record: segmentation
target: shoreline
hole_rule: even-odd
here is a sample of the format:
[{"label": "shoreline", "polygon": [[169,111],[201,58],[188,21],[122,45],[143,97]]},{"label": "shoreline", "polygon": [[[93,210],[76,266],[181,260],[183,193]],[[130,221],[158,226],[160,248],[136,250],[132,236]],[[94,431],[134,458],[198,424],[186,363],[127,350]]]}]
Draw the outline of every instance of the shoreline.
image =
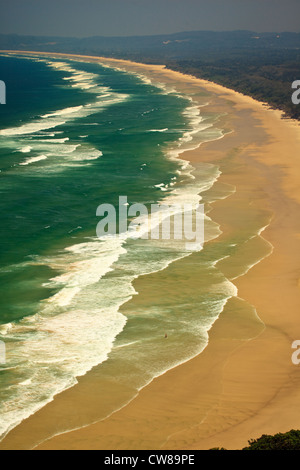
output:
[{"label": "shoreline", "polygon": [[[256,193],[253,204],[265,204],[274,217],[261,238],[272,244],[274,251],[244,274],[234,279],[241,297],[251,301],[266,327],[251,339],[241,339],[232,334],[233,329],[243,329],[241,318],[238,328],[231,310],[227,307],[209,333],[209,343],[205,351],[195,358],[167,372],[150,383],[127,405],[104,421],[67,434],[63,434],[42,444],[40,448],[70,448],[136,449],[137,442],[154,448],[183,449],[241,446],[247,444],[247,439],[258,437],[264,432],[284,432],[288,423],[300,422],[296,405],[289,407],[286,397],[298,398],[296,387],[282,400],[274,405],[274,397],[280,396],[283,389],[287,392],[288,386],[287,378],[292,377],[294,382],[298,383],[297,368],[291,364],[291,344],[300,334],[297,327],[297,311],[300,301],[294,278],[292,284],[284,277],[286,291],[292,294],[290,319],[283,321],[271,308],[275,292],[273,284],[279,257],[286,272],[299,273],[298,262],[299,240],[294,233],[300,233],[297,220],[300,198],[298,179],[294,159],[285,159],[282,176],[282,154],[284,149],[300,150],[299,125],[294,122],[280,119],[281,111],[266,109],[265,105],[241,94],[218,85],[176,72],[170,71],[163,66],[151,66],[113,59],[90,57],[94,60],[117,63],[148,70],[148,74],[159,74],[173,82],[181,80],[183,88],[187,83],[215,92],[225,110],[230,99],[236,112],[247,117],[252,126],[250,134],[254,134],[256,141],[254,146],[245,122],[235,124],[235,131],[220,140],[204,143],[197,149],[179,155],[196,165],[197,161],[215,163],[237,148],[237,154],[231,158],[244,165],[243,171],[236,174],[221,174],[222,184],[235,185],[239,188],[234,196],[213,202],[210,214],[222,227],[228,225],[228,216],[234,204],[239,205],[239,196],[247,194],[250,199],[255,190],[260,191],[264,186],[264,194]],[[22,430],[30,429],[51,414],[51,403],[16,428],[0,445],[14,447],[19,441]],[[279,411],[283,403],[291,418],[282,417],[280,423],[276,423],[273,416],[268,416],[268,409],[273,406]],[[73,390],[56,396],[53,403],[61,402],[63,407],[68,395],[74,395],[73,404],[81,394]],[[285,229],[293,241],[288,247],[284,246]],[[286,207],[294,220],[285,220],[286,225],[282,228]],[[276,352],[281,358],[279,368],[271,359]],[[44,53],[51,56],[80,57],[64,54]],[[226,260],[217,263],[226,271]],[[217,372],[210,377],[206,376],[209,369]],[[260,423],[257,431],[253,435],[255,423]],[[251,322],[246,333],[255,329]],[[272,139],[279,140],[279,151]],[[153,431],[149,440],[149,422]],[[291,257],[292,246],[297,253]],[[246,377],[244,368],[252,378]],[[290,198],[288,191],[292,193],[294,200]],[[16,51],[27,54],[31,51]],[[282,301],[279,296],[279,304],[282,308]],[[270,160],[266,165],[266,154]],[[226,228],[221,235],[226,236]],[[248,182],[251,174],[253,181]],[[288,256],[282,255],[288,250]]]}]

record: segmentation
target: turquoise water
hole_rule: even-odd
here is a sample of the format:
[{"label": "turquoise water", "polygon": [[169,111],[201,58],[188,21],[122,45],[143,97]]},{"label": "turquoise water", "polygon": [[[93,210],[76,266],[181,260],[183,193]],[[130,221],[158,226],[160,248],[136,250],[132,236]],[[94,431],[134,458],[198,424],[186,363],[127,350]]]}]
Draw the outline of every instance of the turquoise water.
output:
[{"label": "turquoise water", "polygon": [[[222,132],[212,128],[213,118],[204,119],[191,99],[161,85],[155,86],[141,76],[90,63],[58,59],[2,56],[0,60],[1,78],[7,85],[7,105],[0,107],[0,207],[2,220],[0,234],[0,339],[6,343],[7,363],[0,366],[0,436],[52,399],[54,395],[76,383],[76,378],[107,359],[114,347],[116,338],[123,332],[129,341],[146,341],[135,350],[142,356],[155,347],[157,328],[166,312],[157,310],[144,320],[141,313],[135,323],[120,312],[120,307],[135,294],[132,283],[139,276],[164,269],[172,262],[190,254],[183,243],[108,238],[102,240],[96,239],[96,208],[103,203],[118,205],[119,196],[126,195],[129,204],[138,203],[149,205],[163,200],[167,203],[194,203],[200,200],[198,193],[211,187],[219,176],[218,167],[204,164],[196,184],[191,175],[191,167],[176,157],[184,150],[199,145],[200,141],[221,138]],[[199,323],[174,318],[173,322],[181,321],[182,338],[190,334],[194,337],[190,350],[181,351],[179,342],[173,344],[168,358],[153,363],[153,371],[148,369],[146,381],[191,356],[207,339],[205,333],[233,293],[232,286],[226,285],[212,301],[205,318],[199,317]]]}]

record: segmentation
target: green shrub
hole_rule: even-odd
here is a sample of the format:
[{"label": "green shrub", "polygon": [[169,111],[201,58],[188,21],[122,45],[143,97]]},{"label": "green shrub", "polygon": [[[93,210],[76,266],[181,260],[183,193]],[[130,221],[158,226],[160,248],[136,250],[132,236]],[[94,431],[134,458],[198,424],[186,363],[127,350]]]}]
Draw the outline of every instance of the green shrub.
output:
[{"label": "green shrub", "polygon": [[[242,449],[243,450],[300,450],[300,430],[292,430],[286,433],[279,433],[273,436],[271,435],[263,435],[257,439],[253,439],[249,441],[249,446]],[[209,450],[216,451],[221,450],[223,451],[227,449],[216,447]]]},{"label": "green shrub", "polygon": [[249,441],[249,446],[242,450],[300,450],[300,430],[292,430],[284,434],[280,433],[273,436],[269,435],[263,435],[258,439]]}]

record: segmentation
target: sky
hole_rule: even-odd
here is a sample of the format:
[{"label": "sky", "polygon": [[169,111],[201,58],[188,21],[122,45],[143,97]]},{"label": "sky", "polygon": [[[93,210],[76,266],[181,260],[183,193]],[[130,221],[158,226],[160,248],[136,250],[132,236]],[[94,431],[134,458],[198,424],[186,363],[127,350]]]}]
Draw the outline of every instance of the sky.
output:
[{"label": "sky", "polygon": [[300,32],[300,0],[0,0],[0,33],[13,34],[80,37],[99,36],[123,36],[165,34],[185,31],[208,30],[220,31],[233,30],[250,30],[260,32],[278,32],[289,31]]}]

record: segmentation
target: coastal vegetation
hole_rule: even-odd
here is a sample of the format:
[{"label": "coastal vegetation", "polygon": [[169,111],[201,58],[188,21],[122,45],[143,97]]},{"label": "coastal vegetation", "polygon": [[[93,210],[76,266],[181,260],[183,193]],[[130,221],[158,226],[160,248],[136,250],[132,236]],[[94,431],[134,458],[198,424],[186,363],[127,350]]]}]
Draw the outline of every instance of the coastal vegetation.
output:
[{"label": "coastal vegetation", "polygon": [[108,37],[74,38],[44,37],[9,35],[0,35],[0,50],[30,50],[111,57],[148,63],[163,64],[169,68],[212,81],[252,97],[284,112],[286,116],[296,119],[300,119],[300,105],[295,105],[292,101],[292,83],[296,80],[300,80],[300,34],[294,33],[257,33],[249,31],[217,32],[205,31],[197,31],[165,35],[130,37]]},{"label": "coastal vegetation", "polygon": [[[278,433],[274,435],[263,435],[257,439],[253,439],[248,442],[250,445],[241,450],[265,450],[279,450],[283,451],[290,450],[300,450],[300,430],[292,430],[286,433]],[[213,450],[227,450],[224,448],[214,448]]]},{"label": "coastal vegetation", "polygon": [[249,441],[249,446],[242,450],[300,450],[300,430],[292,430],[286,433],[279,433],[273,436],[269,435],[263,435],[258,439]]},{"label": "coastal vegetation", "polygon": [[212,58],[203,58],[195,60],[179,60],[172,63],[168,63],[169,68],[193,75],[200,78],[209,80],[264,102],[273,108],[282,110],[286,116],[296,119],[300,119],[300,106],[293,103],[291,97],[293,92],[292,87],[292,83],[300,77],[300,50],[296,54],[291,51],[270,51],[266,49],[258,51],[254,54],[246,55],[243,50],[233,51],[227,51],[226,56],[216,55]]}]

